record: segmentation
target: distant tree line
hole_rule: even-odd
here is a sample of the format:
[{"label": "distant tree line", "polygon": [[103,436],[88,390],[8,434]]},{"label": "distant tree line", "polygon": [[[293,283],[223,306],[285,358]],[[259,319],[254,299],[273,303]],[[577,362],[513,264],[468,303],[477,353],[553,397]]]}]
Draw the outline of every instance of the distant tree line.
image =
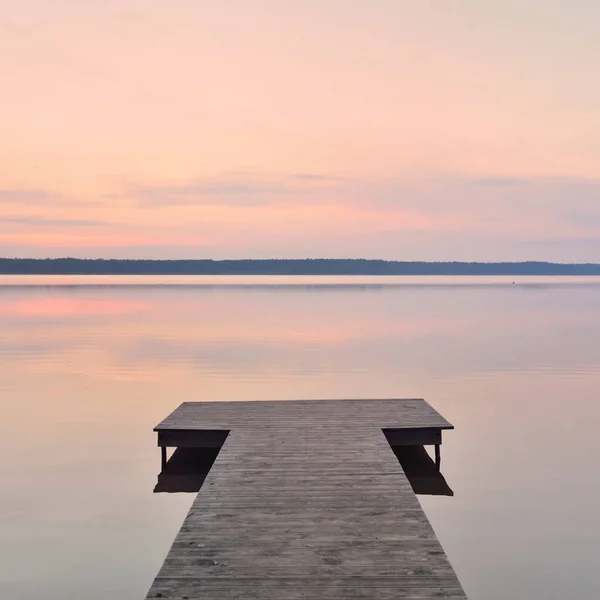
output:
[{"label": "distant tree line", "polygon": [[494,263],[472,262],[414,262],[356,259],[285,259],[207,260],[87,259],[65,258],[54,259],[0,258],[0,274],[50,274],[171,275],[384,275],[502,275],[510,276],[527,275],[600,275],[600,264],[564,264],[544,262],[510,262]]}]

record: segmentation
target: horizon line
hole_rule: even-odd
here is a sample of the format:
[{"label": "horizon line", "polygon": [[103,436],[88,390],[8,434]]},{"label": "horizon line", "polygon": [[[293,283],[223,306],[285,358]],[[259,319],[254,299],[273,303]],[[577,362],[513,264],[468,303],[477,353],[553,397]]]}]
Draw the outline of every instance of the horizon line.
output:
[{"label": "horizon line", "polygon": [[126,261],[137,262],[260,262],[274,261],[283,262],[302,262],[331,261],[395,263],[404,264],[453,264],[506,265],[538,264],[551,265],[589,265],[600,266],[600,262],[559,262],[547,260],[514,260],[510,261],[496,260],[491,261],[469,260],[414,260],[371,258],[328,257],[308,258],[190,258],[133,258],[75,257],[71,256],[55,257],[6,257],[0,256],[0,261],[90,261],[122,262]]}]

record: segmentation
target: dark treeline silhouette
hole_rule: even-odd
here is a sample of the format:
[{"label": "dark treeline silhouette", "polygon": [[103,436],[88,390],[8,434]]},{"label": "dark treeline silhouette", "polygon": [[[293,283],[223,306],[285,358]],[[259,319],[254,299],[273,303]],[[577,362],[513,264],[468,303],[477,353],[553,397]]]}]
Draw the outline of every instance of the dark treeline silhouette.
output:
[{"label": "dark treeline silhouette", "polygon": [[51,259],[28,259],[0,258],[0,274],[94,274],[131,275],[135,274],[162,275],[300,275],[483,275],[600,275],[600,264],[565,264],[542,262],[487,263],[477,262],[409,262],[361,259],[276,259],[210,260],[84,259],[69,258]]}]

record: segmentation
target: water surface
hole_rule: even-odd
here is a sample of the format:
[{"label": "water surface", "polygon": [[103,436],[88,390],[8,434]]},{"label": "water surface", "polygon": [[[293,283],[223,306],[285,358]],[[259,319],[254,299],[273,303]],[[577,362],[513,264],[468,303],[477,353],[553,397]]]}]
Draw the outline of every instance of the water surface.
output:
[{"label": "water surface", "polygon": [[600,280],[583,278],[303,277],[229,277],[0,276],[0,400],[2,404],[0,472],[0,598],[17,600],[113,597],[126,600],[144,596],[181,523],[194,495],[152,493],[160,466],[153,426],[182,401],[323,398],[424,397],[457,427],[445,435],[442,456],[444,473],[455,497],[419,497],[471,600],[599,598],[600,539],[600,438],[597,431],[600,414]]}]

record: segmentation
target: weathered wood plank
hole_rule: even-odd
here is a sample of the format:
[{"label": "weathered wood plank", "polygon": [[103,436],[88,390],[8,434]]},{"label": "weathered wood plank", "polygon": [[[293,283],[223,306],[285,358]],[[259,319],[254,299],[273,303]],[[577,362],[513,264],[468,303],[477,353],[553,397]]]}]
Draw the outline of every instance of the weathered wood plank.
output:
[{"label": "weathered wood plank", "polygon": [[157,431],[163,429],[228,429],[240,427],[270,428],[274,426],[295,428],[304,426],[312,428],[327,428],[360,424],[364,427],[376,427],[381,429],[426,428],[453,429],[452,425],[422,399],[412,399],[350,400],[257,401],[253,402],[188,402],[181,405],[154,429]]}]

